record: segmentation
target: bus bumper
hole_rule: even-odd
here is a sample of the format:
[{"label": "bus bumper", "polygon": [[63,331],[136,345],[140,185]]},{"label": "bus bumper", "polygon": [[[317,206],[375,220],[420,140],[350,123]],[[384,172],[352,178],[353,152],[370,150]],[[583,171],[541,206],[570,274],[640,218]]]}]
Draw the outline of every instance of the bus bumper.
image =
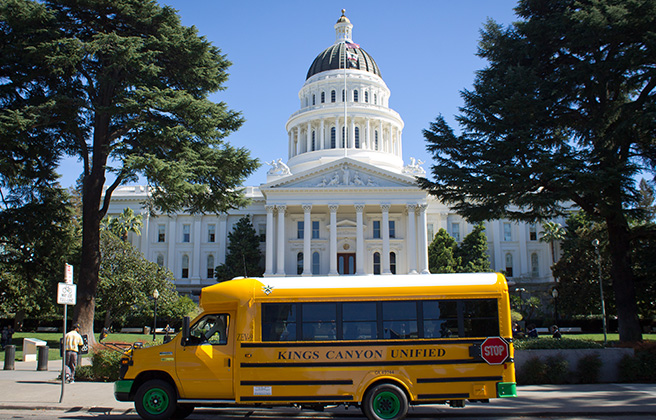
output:
[{"label": "bus bumper", "polygon": [[132,401],[130,394],[134,380],[119,380],[114,383],[114,394],[117,401]]},{"label": "bus bumper", "polygon": [[499,398],[517,397],[516,382],[498,382],[497,385],[497,394]]}]

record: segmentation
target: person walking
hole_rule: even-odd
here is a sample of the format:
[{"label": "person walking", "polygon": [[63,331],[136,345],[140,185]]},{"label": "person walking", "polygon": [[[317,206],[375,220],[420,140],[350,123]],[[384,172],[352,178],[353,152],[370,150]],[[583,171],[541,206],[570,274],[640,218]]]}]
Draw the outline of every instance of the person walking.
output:
[{"label": "person walking", "polygon": [[77,366],[80,348],[84,343],[83,339],[79,332],[81,326],[77,323],[73,325],[72,330],[67,333],[65,337],[65,363],[67,368],[66,371],[66,383],[74,383],[76,366]]}]

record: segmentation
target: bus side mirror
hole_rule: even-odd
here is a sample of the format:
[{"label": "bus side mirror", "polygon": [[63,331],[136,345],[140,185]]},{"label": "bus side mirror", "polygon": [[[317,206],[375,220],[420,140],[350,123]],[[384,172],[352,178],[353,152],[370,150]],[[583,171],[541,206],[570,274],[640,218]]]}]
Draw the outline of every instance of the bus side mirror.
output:
[{"label": "bus side mirror", "polygon": [[181,343],[184,347],[188,343],[190,335],[190,318],[187,316],[185,316],[182,321],[182,334]]}]

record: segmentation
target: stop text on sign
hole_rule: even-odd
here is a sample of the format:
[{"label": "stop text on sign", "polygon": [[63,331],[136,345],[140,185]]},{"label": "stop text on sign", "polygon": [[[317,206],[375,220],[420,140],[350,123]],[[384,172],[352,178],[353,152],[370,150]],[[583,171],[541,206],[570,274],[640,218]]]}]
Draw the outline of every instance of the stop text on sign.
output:
[{"label": "stop text on sign", "polygon": [[509,345],[502,337],[489,337],[481,345],[481,356],[485,362],[491,365],[498,365],[504,363],[509,356]]}]

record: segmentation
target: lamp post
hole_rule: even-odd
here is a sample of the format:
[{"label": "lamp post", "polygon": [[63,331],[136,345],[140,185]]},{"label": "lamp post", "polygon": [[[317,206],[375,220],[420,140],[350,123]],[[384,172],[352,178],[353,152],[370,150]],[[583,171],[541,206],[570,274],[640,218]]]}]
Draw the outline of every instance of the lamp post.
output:
[{"label": "lamp post", "polygon": [[558,313],[557,300],[559,293],[557,289],[557,288],[554,287],[552,290],[551,294],[554,300],[554,316],[555,322],[557,325],[558,321]]},{"label": "lamp post", "polygon": [[602,279],[602,274],[601,259],[599,247],[600,243],[598,239],[595,239],[591,242],[595,249],[597,255],[598,273],[598,277],[600,290],[600,294],[602,314],[602,321],[604,337],[604,345],[607,346],[607,334],[606,315],[604,297]]},{"label": "lamp post", "polygon": [[159,297],[159,293],[157,289],[155,289],[152,295],[154,299],[154,310],[153,331],[153,341],[157,340],[156,339],[156,333],[157,313],[157,302]]},{"label": "lamp post", "polygon": [[524,288],[516,288],[515,291],[519,293],[519,300],[520,298],[519,306],[519,310],[523,312],[523,306],[522,293],[526,291],[526,289]]}]

